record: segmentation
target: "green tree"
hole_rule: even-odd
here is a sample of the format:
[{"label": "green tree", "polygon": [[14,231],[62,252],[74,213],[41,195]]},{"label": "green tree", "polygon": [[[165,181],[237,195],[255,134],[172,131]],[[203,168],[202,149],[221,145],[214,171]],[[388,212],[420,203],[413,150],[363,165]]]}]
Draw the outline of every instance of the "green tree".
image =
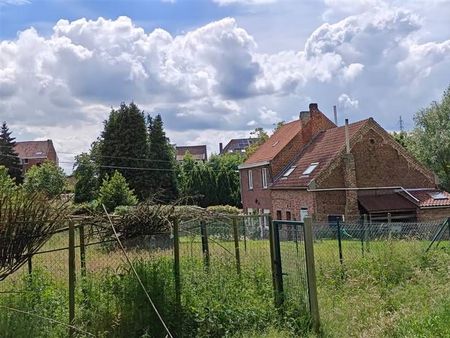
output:
[{"label": "green tree", "polygon": [[404,148],[408,149],[408,146],[410,142],[410,136],[407,132],[403,131],[399,131],[401,132],[392,132],[392,134],[391,134],[397,142],[401,144]]},{"label": "green tree", "polygon": [[0,165],[5,166],[8,170],[8,174],[18,182],[22,182],[22,173],[20,160],[17,154],[14,149],[16,143],[15,138],[11,137],[11,132],[10,132],[6,122],[3,122],[0,133]]},{"label": "green tree", "polygon": [[138,201],[132,190],[129,186],[125,178],[119,171],[115,171],[111,177],[111,178],[104,178],[100,189],[98,199],[99,205],[104,204],[108,212],[114,211],[116,207],[121,206],[127,206],[136,205]]},{"label": "green tree", "polygon": [[9,175],[8,170],[5,166],[1,165],[0,166],[0,191],[5,192],[9,192],[19,187],[15,185],[14,181]]},{"label": "green tree", "polygon": [[74,174],[76,180],[74,192],[74,202],[76,203],[89,202],[95,199],[97,193],[98,187],[98,169],[96,164],[92,160],[90,155],[86,153],[83,153],[75,157]]},{"label": "green tree", "polygon": [[415,127],[411,135],[411,142],[409,148],[417,158],[432,169],[438,176],[441,182],[442,189],[450,190],[450,85],[445,91],[441,102],[434,102],[428,107],[417,112],[414,119],[415,123]]},{"label": "green tree", "polygon": [[148,116],[149,146],[149,153],[148,157],[150,162],[149,165],[151,169],[150,178],[151,190],[156,193],[158,199],[164,202],[170,202],[178,198],[178,190],[174,148],[170,145],[169,140],[166,136],[163,126],[163,122],[160,113],[154,118]]},{"label": "green tree", "polygon": [[62,169],[50,161],[45,161],[42,165],[38,166],[37,165],[33,166],[26,172],[24,181],[23,185],[25,190],[29,192],[38,192],[43,193],[47,196],[51,198],[56,197],[64,191],[65,183],[65,175]]},{"label": "green tree", "polygon": [[268,133],[267,133],[263,128],[259,127],[254,129],[254,131],[250,132],[251,137],[255,138],[257,140],[249,146],[246,150],[246,154],[247,158],[251,156],[259,147],[261,145],[267,141],[269,137]]},{"label": "green tree", "polygon": [[107,175],[111,176],[116,169],[121,173],[140,199],[148,197],[152,193],[147,175],[149,166],[148,155],[148,145],[146,124],[143,112],[132,102],[128,106],[123,102],[118,110],[112,109],[108,119],[105,123],[104,130],[92,149],[94,151],[95,159],[100,168],[100,176],[103,180]]}]

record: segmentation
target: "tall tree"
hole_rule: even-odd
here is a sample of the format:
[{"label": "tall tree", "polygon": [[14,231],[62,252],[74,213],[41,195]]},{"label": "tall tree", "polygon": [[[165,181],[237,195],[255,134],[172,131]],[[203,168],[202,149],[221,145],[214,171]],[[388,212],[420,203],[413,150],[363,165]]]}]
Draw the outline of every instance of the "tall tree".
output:
[{"label": "tall tree", "polygon": [[8,173],[10,177],[14,178],[16,182],[22,182],[22,173],[20,160],[17,154],[14,149],[16,143],[15,138],[11,137],[11,132],[8,127],[6,122],[3,122],[0,133],[0,165],[4,166],[8,169]]},{"label": "tall tree", "polygon": [[147,120],[149,135],[149,145],[148,152],[149,164],[152,169],[150,179],[151,188],[157,195],[158,199],[164,202],[169,202],[178,198],[178,188],[175,167],[175,155],[174,148],[170,145],[169,140],[166,136],[163,126],[163,122],[160,113],[154,118],[148,116]]},{"label": "tall tree", "polygon": [[97,162],[100,166],[100,176],[103,180],[107,175],[111,176],[117,170],[123,175],[130,186],[136,193],[140,199],[144,199],[152,193],[150,183],[147,177],[149,165],[148,156],[147,130],[143,112],[132,102],[128,106],[123,102],[118,110],[112,109],[108,119],[105,123],[104,129],[98,142],[96,150]]},{"label": "tall tree", "polygon": [[79,154],[75,158],[74,173],[75,179],[76,177],[74,203],[91,202],[96,196],[98,189],[98,172],[96,164],[92,160],[90,155],[86,153]]},{"label": "tall tree", "polygon": [[441,102],[434,102],[428,107],[417,112],[414,119],[415,123],[415,127],[411,136],[411,143],[409,148],[417,158],[430,167],[438,176],[441,182],[441,186],[446,190],[450,190],[450,85],[445,91]]}]

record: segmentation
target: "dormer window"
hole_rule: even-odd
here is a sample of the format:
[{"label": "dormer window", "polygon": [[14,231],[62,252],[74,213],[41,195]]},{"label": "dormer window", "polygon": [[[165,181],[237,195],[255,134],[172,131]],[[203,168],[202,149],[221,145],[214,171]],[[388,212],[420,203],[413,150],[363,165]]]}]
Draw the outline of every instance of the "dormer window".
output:
[{"label": "dormer window", "polygon": [[314,162],[312,163],[308,166],[308,168],[301,174],[307,176],[311,174],[319,164],[319,162]]}]

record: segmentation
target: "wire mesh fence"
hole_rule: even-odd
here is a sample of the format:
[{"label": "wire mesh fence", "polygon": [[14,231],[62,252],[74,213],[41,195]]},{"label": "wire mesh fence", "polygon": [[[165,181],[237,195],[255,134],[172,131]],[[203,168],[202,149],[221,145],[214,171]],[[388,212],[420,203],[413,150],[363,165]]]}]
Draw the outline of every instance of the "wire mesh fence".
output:
[{"label": "wire mesh fence", "polygon": [[358,221],[348,222],[337,220],[330,222],[314,222],[315,254],[318,267],[340,264],[341,265],[350,262],[354,262],[363,258],[378,257],[388,250],[394,250],[407,251],[413,249],[418,252],[424,252],[436,238],[436,234],[440,234],[439,241],[449,241],[450,228],[446,231],[442,231],[442,229],[446,230],[447,219],[423,222],[371,222],[365,218]]}]

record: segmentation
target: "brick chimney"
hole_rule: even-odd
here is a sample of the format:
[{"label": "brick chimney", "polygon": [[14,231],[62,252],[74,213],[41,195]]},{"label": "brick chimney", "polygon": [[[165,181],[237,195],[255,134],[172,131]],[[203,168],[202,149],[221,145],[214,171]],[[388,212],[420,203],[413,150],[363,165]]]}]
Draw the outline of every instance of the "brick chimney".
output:
[{"label": "brick chimney", "polygon": [[[356,173],[356,169],[354,157],[351,152],[349,135],[348,118],[345,121],[345,136],[346,152],[343,159],[344,161],[344,183],[346,188],[357,188]],[[359,218],[358,198],[356,190],[346,190],[345,195],[345,217],[346,221],[351,221],[358,220]]]},{"label": "brick chimney", "polygon": [[219,144],[219,154],[222,154],[223,150],[223,145],[221,141]]}]

